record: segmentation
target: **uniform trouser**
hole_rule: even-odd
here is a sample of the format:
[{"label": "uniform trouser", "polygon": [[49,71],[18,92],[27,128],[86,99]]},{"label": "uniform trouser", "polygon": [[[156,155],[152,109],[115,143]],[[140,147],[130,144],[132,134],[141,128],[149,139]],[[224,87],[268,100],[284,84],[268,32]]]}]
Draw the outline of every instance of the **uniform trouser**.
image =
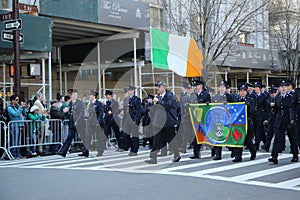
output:
[{"label": "uniform trouser", "polygon": [[[170,148],[170,150],[174,152],[174,158],[178,157],[179,156],[178,145],[176,140],[174,140],[175,134],[175,127],[164,127],[166,128],[162,128],[154,137],[154,145],[150,153],[150,156],[151,158],[156,160],[157,158],[157,154],[159,150],[166,146],[167,142],[169,144]],[[154,129],[156,129],[155,127]]]},{"label": "uniform trouser", "polygon": [[[278,128],[276,128],[274,129],[275,135],[271,156],[277,158],[279,153],[280,152],[281,152],[284,147],[285,135],[285,133],[286,129]],[[295,157],[296,156],[298,155],[298,148],[297,148],[294,135],[292,134],[290,139],[291,143],[291,147],[292,153]]]},{"label": "uniform trouser", "polygon": [[85,148],[83,149],[83,153],[87,153],[90,149],[93,135],[95,134],[96,136],[97,144],[96,142],[96,147],[99,154],[103,153],[105,148],[106,142],[106,137],[103,132],[103,131],[100,126],[87,126],[86,133],[87,134],[83,137],[82,137]]},{"label": "uniform trouser", "polygon": [[261,121],[255,121],[254,127],[255,129],[255,145],[258,151],[259,147],[259,145],[262,140],[264,144],[266,140],[266,138],[265,131],[263,123],[264,120],[259,120]]},{"label": "uniform trouser", "polygon": [[[61,154],[66,154],[71,144],[73,139],[75,139],[75,136],[77,132],[76,128],[69,128],[68,135],[62,147],[59,151]],[[79,131],[82,133],[83,133],[83,130]]]},{"label": "uniform trouser", "polygon": [[[245,140],[244,145],[247,146],[251,154],[251,155],[255,155],[256,153],[256,148],[252,141],[252,136],[251,134],[247,134]],[[243,148],[234,148],[234,154],[236,159],[238,159],[242,158]]]},{"label": "uniform trouser", "polygon": [[193,150],[194,156],[199,156],[200,151],[202,144],[197,144],[197,141],[195,136],[193,143]]},{"label": "uniform trouser", "polygon": [[187,148],[187,144],[191,144],[195,145],[196,144],[195,141],[195,136],[191,121],[189,120],[184,120],[182,124],[181,122],[181,126],[183,127],[182,136],[182,143],[180,147],[180,148],[185,149]]},{"label": "uniform trouser", "polygon": [[268,129],[265,143],[264,144],[265,148],[268,149],[270,148],[271,142],[274,135],[274,131],[273,122],[269,122],[268,125]]},{"label": "uniform trouser", "polygon": [[298,152],[297,140],[296,131],[294,127],[290,129],[287,129],[287,134],[289,139],[290,145],[290,147],[291,151],[294,156],[298,155],[299,151]]},{"label": "uniform trouser", "polygon": [[104,132],[107,138],[108,138],[109,135],[111,135],[111,131],[113,130],[115,134],[115,135],[118,145],[119,148],[125,149],[124,145],[122,141],[122,135],[120,131],[119,127],[115,121],[113,121],[113,122],[109,124],[107,123],[104,124]]},{"label": "uniform trouser", "polygon": [[214,155],[218,157],[222,157],[222,145],[221,147],[217,146],[214,146],[212,149],[212,155]]},{"label": "uniform trouser", "polygon": [[297,145],[300,149],[300,120],[296,120],[296,129],[295,133]]},{"label": "uniform trouser", "polygon": [[128,140],[126,144],[123,144],[127,147],[131,147],[130,150],[130,152],[137,153],[139,148],[139,137],[138,126],[133,122],[131,123],[129,123],[125,124],[124,130],[126,134],[131,135],[131,139],[130,144]]}]

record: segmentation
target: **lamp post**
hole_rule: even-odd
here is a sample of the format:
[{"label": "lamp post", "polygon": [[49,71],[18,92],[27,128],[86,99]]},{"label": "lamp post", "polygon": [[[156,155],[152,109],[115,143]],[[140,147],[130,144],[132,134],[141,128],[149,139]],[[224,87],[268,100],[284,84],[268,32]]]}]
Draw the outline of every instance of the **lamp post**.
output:
[{"label": "lamp post", "polygon": [[[20,57],[20,53],[19,34],[19,30],[17,29],[15,30],[13,30],[13,41],[14,59],[14,91],[15,95],[20,95],[20,89],[21,85],[20,78],[20,61],[19,63]],[[18,19],[19,17],[19,1],[17,0],[13,0],[12,3],[12,18],[14,19]]]}]

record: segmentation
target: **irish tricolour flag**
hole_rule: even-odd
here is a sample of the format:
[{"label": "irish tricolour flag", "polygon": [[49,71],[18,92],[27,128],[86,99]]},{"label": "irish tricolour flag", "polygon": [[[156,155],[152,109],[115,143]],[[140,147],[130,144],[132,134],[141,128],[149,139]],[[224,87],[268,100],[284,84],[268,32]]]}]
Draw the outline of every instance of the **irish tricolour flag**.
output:
[{"label": "irish tricolour flag", "polygon": [[199,49],[194,39],[187,37],[180,36],[161,31],[153,28],[151,28],[152,53],[151,59],[153,67],[166,70],[171,70],[180,76],[189,77],[202,76],[203,63],[202,62],[204,57],[202,53]]}]

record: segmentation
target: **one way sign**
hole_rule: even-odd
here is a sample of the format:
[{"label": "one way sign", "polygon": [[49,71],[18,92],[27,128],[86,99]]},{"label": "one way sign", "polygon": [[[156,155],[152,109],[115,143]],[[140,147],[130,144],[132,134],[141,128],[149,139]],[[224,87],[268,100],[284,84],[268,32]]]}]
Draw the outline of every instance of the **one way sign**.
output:
[{"label": "one way sign", "polygon": [[5,21],[4,24],[5,27],[3,28],[6,30],[14,30],[21,29],[22,27],[22,20],[20,19],[17,19],[13,20]]},{"label": "one way sign", "polygon": [[[2,40],[4,41],[8,41],[12,42],[14,38],[14,36],[12,32],[2,31]],[[23,43],[24,39],[23,33],[22,35],[20,32],[19,37],[19,42],[22,43]]]}]

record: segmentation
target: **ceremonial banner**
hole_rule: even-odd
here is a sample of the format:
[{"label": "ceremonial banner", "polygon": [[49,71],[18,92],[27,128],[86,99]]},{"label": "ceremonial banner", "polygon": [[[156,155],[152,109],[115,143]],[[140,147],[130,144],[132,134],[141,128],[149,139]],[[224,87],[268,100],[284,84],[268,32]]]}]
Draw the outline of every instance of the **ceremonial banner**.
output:
[{"label": "ceremonial banner", "polygon": [[243,147],[245,139],[247,132],[247,116],[246,107],[243,101],[242,103],[233,103],[223,104],[213,103],[208,105],[206,104],[191,104],[189,108],[190,114],[191,119],[198,144],[207,144],[215,146]]}]

